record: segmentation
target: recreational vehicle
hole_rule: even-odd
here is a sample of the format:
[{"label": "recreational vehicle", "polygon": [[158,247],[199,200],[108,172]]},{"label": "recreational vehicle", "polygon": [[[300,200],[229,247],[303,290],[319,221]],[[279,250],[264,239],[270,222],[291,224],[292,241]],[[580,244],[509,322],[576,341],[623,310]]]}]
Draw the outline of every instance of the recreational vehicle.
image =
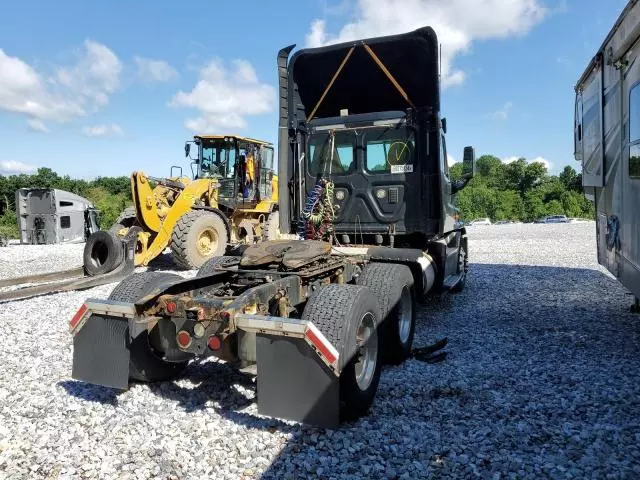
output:
[{"label": "recreational vehicle", "polygon": [[636,0],[630,0],[610,32],[580,78],[575,88],[575,116],[574,129],[575,159],[582,163],[582,175],[585,194],[595,203],[598,262],[609,270],[635,297],[634,309],[638,310],[640,294],[640,60],[640,3]]}]

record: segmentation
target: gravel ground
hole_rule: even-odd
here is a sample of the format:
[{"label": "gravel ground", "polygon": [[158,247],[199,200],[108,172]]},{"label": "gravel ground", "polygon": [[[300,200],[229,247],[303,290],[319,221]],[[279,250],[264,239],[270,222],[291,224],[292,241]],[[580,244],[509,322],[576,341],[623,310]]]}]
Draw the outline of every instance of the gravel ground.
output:
[{"label": "gravel ground", "polygon": [[[596,264],[594,223],[566,225],[517,225],[470,227],[471,274],[463,294],[431,298],[428,305],[420,309],[415,346],[426,345],[447,336],[447,360],[434,365],[412,360],[399,367],[386,368],[370,416],[332,432],[257,416],[251,377],[233,372],[222,363],[211,361],[190,366],[181,380],[153,385],[136,384],[120,395],[108,389],[76,383],[70,379],[72,351],[66,324],[77,308],[88,296],[107,297],[114,285],[3,304],[0,319],[0,349],[4,354],[0,375],[0,478],[305,478],[640,478],[640,318],[627,312],[632,299],[620,284]],[[21,275],[37,268],[57,269],[78,266],[82,245],[37,247],[16,246],[0,249],[0,275]]]}]

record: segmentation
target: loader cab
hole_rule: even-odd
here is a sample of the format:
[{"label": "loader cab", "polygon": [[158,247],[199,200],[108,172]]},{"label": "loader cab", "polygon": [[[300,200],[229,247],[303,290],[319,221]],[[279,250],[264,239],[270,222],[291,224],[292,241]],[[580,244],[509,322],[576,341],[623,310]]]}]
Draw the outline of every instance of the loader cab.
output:
[{"label": "loader cab", "polygon": [[[198,179],[209,178],[216,179],[220,185],[218,202],[233,209],[240,204],[253,204],[272,197],[272,184],[275,173],[273,146],[267,142],[233,135],[194,136],[194,143],[198,150],[197,158],[193,159],[197,169],[194,178]],[[185,152],[188,157],[190,150],[188,141],[185,147]]]}]

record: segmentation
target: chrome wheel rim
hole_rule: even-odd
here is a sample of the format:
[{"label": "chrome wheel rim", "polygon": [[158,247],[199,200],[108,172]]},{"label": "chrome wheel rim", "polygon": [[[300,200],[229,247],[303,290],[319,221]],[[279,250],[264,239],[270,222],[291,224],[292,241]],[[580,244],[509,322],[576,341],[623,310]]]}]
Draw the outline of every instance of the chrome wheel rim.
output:
[{"label": "chrome wheel rim", "polygon": [[360,390],[364,391],[371,385],[376,369],[378,358],[378,342],[377,331],[374,317],[371,313],[367,313],[361,318],[356,335],[356,355],[358,359],[355,368],[356,381]]},{"label": "chrome wheel rim", "polygon": [[405,285],[402,290],[400,301],[398,307],[398,331],[400,340],[404,345],[408,342],[411,330],[412,316],[412,309],[411,296],[408,285]]}]

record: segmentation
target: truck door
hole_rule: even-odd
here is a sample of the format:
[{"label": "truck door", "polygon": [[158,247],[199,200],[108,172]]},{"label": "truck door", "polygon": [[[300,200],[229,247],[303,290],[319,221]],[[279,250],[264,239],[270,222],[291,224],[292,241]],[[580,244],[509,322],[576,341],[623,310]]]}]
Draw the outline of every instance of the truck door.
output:
[{"label": "truck door", "polygon": [[452,194],[452,188],[448,165],[445,135],[441,131],[440,138],[440,150],[439,154],[440,158],[440,165],[442,186],[443,204],[442,220],[443,222],[443,231],[446,232],[453,230],[455,221],[454,216],[456,211],[454,197]]}]

